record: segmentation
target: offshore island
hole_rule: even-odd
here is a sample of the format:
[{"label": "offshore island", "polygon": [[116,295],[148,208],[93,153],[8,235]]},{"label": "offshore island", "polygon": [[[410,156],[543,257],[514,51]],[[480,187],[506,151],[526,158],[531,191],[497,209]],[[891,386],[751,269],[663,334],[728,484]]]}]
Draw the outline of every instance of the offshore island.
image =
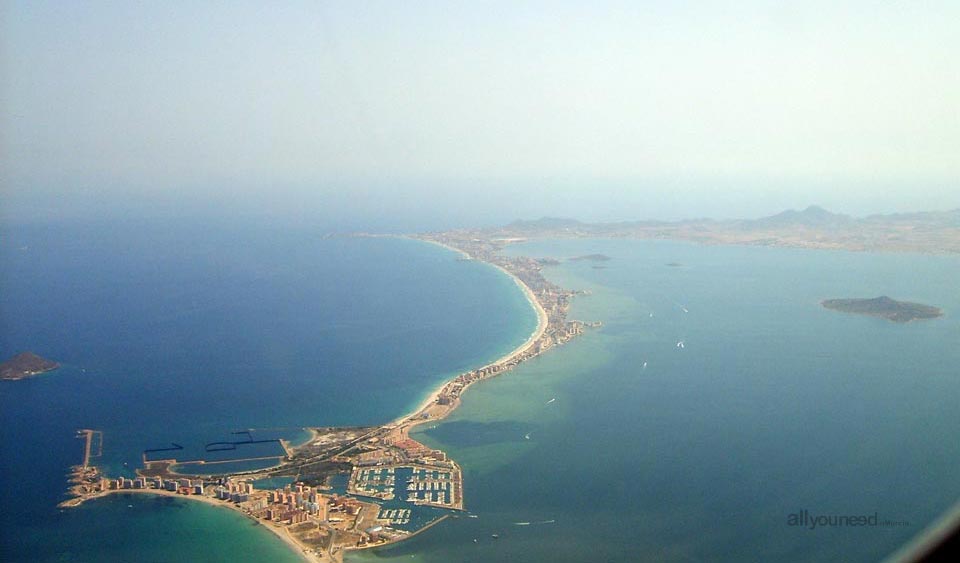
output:
[{"label": "offshore island", "polygon": [[58,363],[41,357],[28,351],[20,353],[6,361],[0,363],[0,380],[18,380],[42,374],[56,369],[60,367]]},{"label": "offshore island", "polygon": [[876,298],[866,299],[833,299],[822,301],[822,306],[828,309],[854,314],[858,314],[880,318],[899,323],[905,323],[917,320],[936,318],[942,316],[942,311],[936,307],[915,303],[898,301],[886,296],[881,296]]},{"label": "offshore island", "polygon": [[[499,251],[512,240],[478,238],[465,232],[419,234],[408,237],[459,252],[462,260],[479,260],[498,268],[515,281],[538,316],[537,326],[524,343],[490,364],[463,373],[437,387],[414,412],[378,427],[307,428],[311,438],[295,447],[283,440],[254,440],[250,431],[234,432],[242,439],[207,444],[206,452],[243,452],[245,447],[275,445],[275,452],[213,460],[177,458],[185,449],[177,444],[142,451],[142,467],[136,470],[136,478],[106,476],[96,462],[103,452],[103,432],[91,429],[78,430],[77,437],[84,440],[83,462],[71,468],[69,496],[59,507],[73,507],[91,499],[117,493],[178,496],[239,511],[278,536],[306,560],[314,562],[342,561],[344,551],[382,546],[408,538],[465,509],[463,476],[460,466],[442,451],[431,449],[409,436],[415,426],[444,419],[459,406],[462,394],[473,384],[509,371],[518,364],[566,342],[601,323],[566,319],[573,291],[552,284],[542,276],[543,263],[527,257],[505,257]],[[190,474],[183,469],[189,466],[215,467],[219,464],[269,460],[274,458],[278,464],[266,469],[236,472]],[[444,514],[409,530],[417,506],[442,510]],[[344,473],[349,475],[344,495],[332,493],[331,479]],[[284,478],[288,484],[268,490],[253,486],[260,480]]]}]

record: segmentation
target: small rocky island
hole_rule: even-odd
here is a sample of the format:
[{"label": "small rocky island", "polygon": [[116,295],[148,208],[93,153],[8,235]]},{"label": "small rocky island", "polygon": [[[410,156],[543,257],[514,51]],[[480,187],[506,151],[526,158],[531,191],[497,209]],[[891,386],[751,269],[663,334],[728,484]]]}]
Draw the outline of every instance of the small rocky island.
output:
[{"label": "small rocky island", "polygon": [[856,299],[833,299],[822,301],[822,306],[828,309],[849,313],[872,316],[900,323],[905,323],[915,320],[936,318],[942,316],[942,311],[936,307],[915,303],[898,301],[886,296],[881,296],[876,298]]},{"label": "small rocky island", "polygon": [[589,254],[587,255],[578,256],[574,257],[568,259],[571,261],[587,261],[598,262],[609,261],[611,258],[608,256],[601,254]]},{"label": "small rocky island", "polygon": [[37,375],[54,370],[60,367],[58,363],[41,357],[31,352],[27,351],[19,354],[0,364],[0,380],[18,380]]}]

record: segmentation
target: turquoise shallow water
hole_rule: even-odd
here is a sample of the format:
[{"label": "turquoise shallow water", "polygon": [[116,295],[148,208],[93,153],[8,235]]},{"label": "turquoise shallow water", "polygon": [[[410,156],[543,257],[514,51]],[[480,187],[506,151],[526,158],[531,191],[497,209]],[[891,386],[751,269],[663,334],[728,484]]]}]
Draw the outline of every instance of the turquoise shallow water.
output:
[{"label": "turquoise shallow water", "polygon": [[[303,437],[302,426],[380,424],[408,412],[440,381],[505,353],[528,336],[537,320],[511,279],[486,264],[457,261],[457,254],[421,242],[395,239],[324,238],[314,230],[186,220],[177,222],[75,223],[3,226],[0,247],[4,267],[0,273],[0,356],[27,349],[62,362],[61,370],[37,378],[0,384],[0,507],[0,561],[101,561],[106,548],[114,560],[264,561],[272,559],[233,540],[245,528],[203,506],[172,512],[153,500],[95,501],[81,510],[61,512],[55,508],[66,490],[65,473],[82,458],[82,442],[73,437],[78,427],[104,430],[104,456],[97,461],[115,474],[133,472],[143,449],[182,444],[185,458],[201,454],[208,442],[237,440],[233,432],[252,429],[255,439]],[[167,533],[163,530],[203,529],[213,517],[223,532],[214,535]],[[147,539],[138,530],[155,526],[157,531]]]},{"label": "turquoise shallow water", "polygon": [[[567,262],[546,272],[559,285],[593,292],[575,300],[572,317],[605,322],[603,327],[504,376],[472,388],[453,417],[420,436],[452,454],[465,467],[465,502],[475,517],[454,519],[407,543],[360,556],[356,560],[481,561],[814,561],[827,560],[876,561],[898,548],[959,498],[960,424],[955,407],[960,401],[960,294],[956,291],[960,262],[956,257],[702,246],[668,242],[579,240],[530,243],[510,248],[510,252],[562,258],[600,252],[613,258],[606,263]],[[823,310],[821,298],[884,295],[942,306],[947,316],[934,321],[904,325]],[[807,529],[787,525],[789,515],[804,510],[814,514],[876,514],[904,525]]]},{"label": "turquoise shallow water", "polygon": [[135,495],[114,495],[77,508],[72,514],[53,524],[59,528],[78,526],[74,520],[87,521],[85,534],[49,534],[44,552],[56,551],[58,561],[90,561],[127,563],[131,561],[169,562],[174,561],[253,561],[289,563],[303,561],[266,529],[236,512],[199,503],[167,497]]}]

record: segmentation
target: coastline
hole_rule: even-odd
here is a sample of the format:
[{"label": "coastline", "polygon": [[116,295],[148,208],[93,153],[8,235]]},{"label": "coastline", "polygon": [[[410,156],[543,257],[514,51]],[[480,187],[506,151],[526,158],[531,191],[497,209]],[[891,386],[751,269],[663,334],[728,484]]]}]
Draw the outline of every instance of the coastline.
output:
[{"label": "coastline", "polygon": [[[389,235],[371,235],[427,242],[457,253],[463,257],[485,263],[496,268],[513,280],[537,315],[537,325],[528,337],[520,344],[499,358],[480,367],[443,379],[414,410],[388,423],[381,425],[361,438],[380,433],[385,438],[392,436],[417,443],[409,438],[409,429],[428,421],[435,422],[444,419],[460,405],[459,395],[476,382],[500,374],[528,358],[534,357],[549,347],[541,347],[544,340],[562,342],[551,328],[551,322],[557,322],[557,317],[551,318],[533,290],[521,277],[489,259],[475,258],[465,251],[437,241],[411,236]],[[77,506],[87,500],[124,492],[162,495],[203,502],[211,506],[220,506],[234,510],[257,522],[261,521],[237,505],[205,495],[179,494],[175,492],[147,488],[143,489],[113,489],[81,494],[61,504],[61,506]],[[341,546],[331,547],[331,553],[322,553],[299,541],[286,526],[276,526],[269,522],[262,522],[272,533],[283,541],[305,561],[312,563],[326,563],[343,560],[343,553],[360,547]],[[455,510],[462,510],[462,481],[461,470],[454,460],[448,460],[458,479],[459,500],[446,507]],[[442,517],[410,535],[379,544],[363,546],[364,549],[395,543],[418,534],[447,518]],[[307,445],[319,435],[315,429],[306,428],[310,435],[303,445]],[[461,387],[451,402],[450,388],[456,384]],[[564,313],[560,312],[559,322],[563,323]],[[434,408],[445,403],[447,408]],[[293,453],[288,449],[288,460]],[[298,444],[292,450],[300,449]]]},{"label": "coastline", "polygon": [[240,514],[258,524],[263,528],[269,531],[281,540],[304,561],[310,563],[329,563],[343,560],[328,556],[318,555],[297,542],[288,532],[286,527],[280,528],[268,522],[264,522],[255,518],[230,502],[225,502],[206,495],[184,495],[176,492],[159,489],[124,489],[103,491],[89,496],[83,500],[90,500],[116,494],[151,495],[164,496],[202,503],[211,506],[225,508]]},{"label": "coastline", "polygon": [[[513,280],[523,293],[527,301],[537,316],[537,325],[534,330],[524,342],[503,356],[476,369],[481,370],[488,367],[507,362],[523,353],[545,334],[548,324],[547,313],[531,289],[516,276],[499,265],[483,261],[490,266],[495,268]],[[414,410],[391,421],[388,425],[396,426],[408,421],[437,402],[444,388],[458,376],[441,381]],[[440,247],[470,259],[475,259],[463,250],[436,241],[404,236],[398,236],[398,238],[422,242]]]},{"label": "coastline", "polygon": [[[512,338],[513,342],[506,343],[506,345],[501,345],[499,350],[494,350],[487,352],[486,357],[480,356],[475,363],[481,363],[489,360],[489,359],[500,355],[507,350],[513,348],[516,343],[519,342],[521,337],[525,336],[527,330],[529,330],[534,327],[531,327],[524,322],[523,330],[518,330],[514,329],[512,332]],[[435,542],[440,543],[445,543],[445,538],[448,529],[453,528],[448,524],[457,522],[455,520],[451,520],[447,525],[434,531],[434,533],[427,537],[431,543]],[[416,397],[414,394],[414,400],[405,401],[402,409],[396,409],[401,412],[410,412],[410,407],[415,404],[420,402],[421,397]],[[513,295],[510,301],[513,305],[512,309],[515,311],[522,311],[522,306],[516,295]],[[273,533],[279,537],[287,543],[286,538],[279,532],[286,532],[282,528],[278,530],[275,526],[270,526]],[[443,259],[442,254],[440,255],[434,255],[433,262],[446,262],[448,263],[453,262],[448,255],[447,259]],[[475,502],[471,497],[475,495],[483,494],[479,487],[475,490],[468,490],[468,500]],[[414,545],[409,546],[405,545],[400,548],[405,552],[416,551],[420,549],[420,548]],[[524,321],[530,317],[527,317],[525,312],[521,312],[522,317],[518,315],[510,315],[518,321]],[[530,370],[526,370],[520,374],[516,375],[523,375],[523,377],[516,379],[512,379],[509,381],[519,381],[525,379],[530,379],[527,375]],[[428,380],[427,384],[421,386],[420,393],[423,393],[430,389],[432,386]],[[501,279],[499,289],[501,292],[510,290],[502,289],[510,284],[505,284]],[[258,535],[255,531],[254,537],[259,537],[261,542],[269,542],[270,540],[262,539],[267,536]],[[388,554],[390,550],[373,550],[374,555],[378,552],[382,553],[386,551]],[[461,414],[456,417],[450,417],[452,420],[465,415],[464,411],[459,411]],[[488,388],[479,387],[479,391],[482,395]],[[447,379],[450,377],[448,376],[442,376],[434,380]],[[471,400],[472,401],[467,401],[466,408],[470,406],[475,401]],[[424,427],[428,425],[419,426],[419,432],[422,432]],[[386,418],[385,416],[378,421],[383,422]],[[469,465],[465,463],[465,469],[469,469]],[[146,498],[144,497],[125,497],[127,498]],[[477,273],[483,274],[482,268]],[[118,499],[114,499],[110,502],[112,504]],[[234,520],[242,525],[242,521]],[[348,555],[347,558],[349,561],[352,556]],[[292,531],[284,535],[289,536]],[[446,449],[442,444],[439,447]],[[448,426],[450,422],[444,421]],[[279,550],[283,548],[277,547],[275,548]],[[533,384],[539,385],[534,382],[530,382]],[[468,481],[467,486],[471,485]],[[120,499],[125,498],[123,497],[117,497]],[[429,256],[429,251],[427,251],[427,255]],[[506,381],[499,383],[508,383]],[[533,519],[531,518],[522,518],[525,519]],[[474,489],[474,487],[470,487],[470,489]],[[215,505],[215,502],[210,504]],[[497,403],[490,403],[495,405]],[[465,459],[462,461],[469,461]],[[293,558],[288,555],[287,557]],[[299,560],[300,556],[296,559]],[[470,398],[474,400],[474,397]],[[292,545],[290,549],[293,549]],[[198,498],[197,500],[202,500]],[[376,419],[374,419],[375,423]],[[498,487],[499,483],[497,483]],[[222,505],[227,503],[223,503]]]}]

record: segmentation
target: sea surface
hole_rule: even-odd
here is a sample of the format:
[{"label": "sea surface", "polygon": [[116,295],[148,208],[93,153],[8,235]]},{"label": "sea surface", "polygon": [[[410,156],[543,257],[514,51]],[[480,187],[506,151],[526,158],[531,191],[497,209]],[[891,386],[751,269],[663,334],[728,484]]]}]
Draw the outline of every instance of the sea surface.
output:
[{"label": "sea surface", "polygon": [[[602,327],[505,375],[471,388],[458,411],[436,428],[420,432],[419,438],[445,450],[465,468],[465,502],[472,515],[450,520],[411,541],[356,558],[363,561],[479,562],[676,561],[877,561],[893,552],[960,499],[960,419],[956,407],[960,402],[960,261],[957,257],[749,247],[704,246],[668,241],[576,240],[529,243],[508,248],[510,253],[565,260],[545,274],[561,286],[592,292],[575,298],[570,317],[604,322]],[[883,294],[943,307],[945,318],[906,324],[824,310],[818,301],[834,297],[872,297]],[[878,526],[808,528],[788,525],[791,513],[877,516]],[[610,256],[609,262],[564,261],[594,252]]]},{"label": "sea surface", "polygon": [[[419,431],[419,438],[445,450],[463,465],[468,511],[405,543],[348,557],[352,561],[558,561],[823,560],[876,561],[896,549],[959,499],[960,405],[960,261],[957,257],[707,246],[659,241],[577,240],[528,243],[508,248],[509,253],[564,259],[544,273],[561,286],[590,291],[575,299],[570,317],[604,322],[579,339],[469,390],[461,407],[446,421]],[[502,272],[433,246],[401,239],[324,238],[320,228],[188,222],[181,224],[129,222],[49,224],[6,228],[0,242],[5,267],[0,272],[0,355],[28,349],[66,364],[56,373],[0,386],[2,561],[293,561],[297,558],[269,533],[230,511],[176,500],[114,496],[63,512],[55,508],[66,486],[63,474],[82,456],[76,428],[105,430],[104,466],[129,474],[144,449],[176,443],[195,449],[250,428],[256,436],[299,438],[302,425],[380,424],[407,412],[441,380],[502,355],[525,339],[537,321],[519,289]],[[941,306],[945,318],[904,325],[822,309],[820,299],[882,295]],[[808,529],[788,525],[789,515],[805,510],[813,514],[876,514],[896,526]],[[592,252],[607,254],[609,262],[565,261]]]},{"label": "sea surface", "polygon": [[114,475],[132,475],[144,449],[183,445],[186,456],[201,455],[208,442],[237,440],[235,432],[249,430],[255,439],[304,439],[303,426],[378,425],[411,411],[440,382],[504,354],[526,338],[537,324],[535,315],[511,279],[487,264],[459,261],[456,253],[421,242],[391,238],[341,238],[324,236],[323,229],[192,220],[130,221],[5,224],[0,237],[0,357],[28,349],[64,364],[61,369],[39,377],[0,384],[0,561],[294,561],[298,559],[264,529],[250,533],[250,522],[222,509],[163,499],[110,497],[64,512],[55,507],[67,490],[66,473],[82,459],[83,442],[74,437],[76,429],[91,428],[104,431],[103,457],[93,460]]}]

